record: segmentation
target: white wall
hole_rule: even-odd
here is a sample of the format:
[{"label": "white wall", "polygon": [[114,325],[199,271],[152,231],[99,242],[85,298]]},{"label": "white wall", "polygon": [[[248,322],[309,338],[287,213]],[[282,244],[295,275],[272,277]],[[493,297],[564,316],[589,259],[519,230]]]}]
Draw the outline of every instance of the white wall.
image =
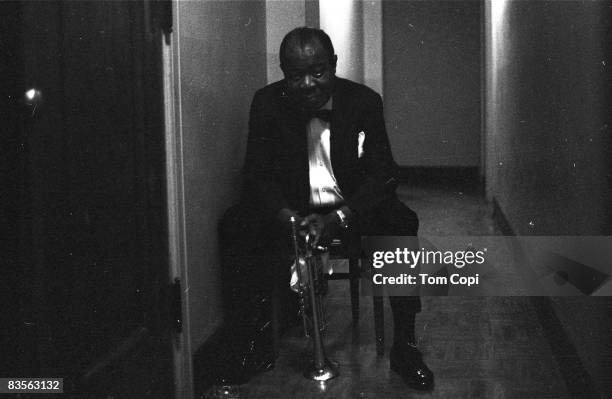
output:
[{"label": "white wall", "polygon": [[237,202],[240,188],[240,173],[246,145],[248,114],[252,94],[266,83],[266,58],[265,3],[260,1],[181,1],[176,3],[174,37],[176,117],[176,158],[179,189],[177,201],[177,217],[182,224],[182,252],[184,291],[186,301],[187,333],[191,340],[191,351],[195,352],[222,321],[217,226],[220,217],[227,208]]}]

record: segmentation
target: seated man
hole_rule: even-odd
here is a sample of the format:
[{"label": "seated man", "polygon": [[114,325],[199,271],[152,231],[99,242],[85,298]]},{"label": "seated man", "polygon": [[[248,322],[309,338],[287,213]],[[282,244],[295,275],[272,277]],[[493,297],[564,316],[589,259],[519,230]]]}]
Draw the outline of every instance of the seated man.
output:
[{"label": "seated man", "polygon": [[[272,262],[283,262],[288,271],[290,264],[290,220],[292,216],[323,245],[347,230],[360,235],[392,235],[417,236],[418,220],[415,213],[398,200],[395,194],[396,165],[392,157],[384,122],[381,96],[367,87],[335,76],[337,59],[330,38],[322,30],[303,27],[289,32],[282,41],[280,49],[281,68],[286,78],[256,91],[250,112],[249,133],[245,166],[245,199],[258,216],[246,218],[244,226],[251,230],[251,248],[268,255],[268,261],[258,275],[271,278]],[[433,375],[424,363],[415,345],[415,314],[420,311],[420,297],[390,297],[394,323],[394,338],[390,356],[390,365],[412,388],[428,390],[433,388]]]}]

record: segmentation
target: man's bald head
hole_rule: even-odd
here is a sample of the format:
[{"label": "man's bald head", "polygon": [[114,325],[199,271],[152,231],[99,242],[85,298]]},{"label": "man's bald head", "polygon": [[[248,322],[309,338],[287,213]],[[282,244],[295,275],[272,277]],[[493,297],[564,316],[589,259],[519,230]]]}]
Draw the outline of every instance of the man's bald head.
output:
[{"label": "man's bald head", "polygon": [[280,46],[279,55],[281,69],[285,70],[287,63],[287,59],[293,55],[302,51],[306,48],[308,44],[320,45],[328,55],[330,64],[335,68],[336,60],[333,45],[330,38],[323,30],[309,27],[299,27],[289,32],[283,39]]}]

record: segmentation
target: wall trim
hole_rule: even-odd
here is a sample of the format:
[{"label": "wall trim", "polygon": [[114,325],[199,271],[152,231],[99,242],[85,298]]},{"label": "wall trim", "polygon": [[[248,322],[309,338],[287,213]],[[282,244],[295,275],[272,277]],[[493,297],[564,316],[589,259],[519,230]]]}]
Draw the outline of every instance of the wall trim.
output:
[{"label": "wall trim", "polygon": [[494,196],[492,200],[493,209],[492,213],[492,217],[497,226],[501,231],[504,236],[515,236],[517,235],[511,226],[508,220],[502,210],[496,198]]}]

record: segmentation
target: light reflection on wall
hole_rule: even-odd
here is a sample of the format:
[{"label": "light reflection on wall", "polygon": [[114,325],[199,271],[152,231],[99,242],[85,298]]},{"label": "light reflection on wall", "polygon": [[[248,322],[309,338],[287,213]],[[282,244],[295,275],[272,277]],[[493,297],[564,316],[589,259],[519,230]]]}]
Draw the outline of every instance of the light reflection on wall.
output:
[{"label": "light reflection on wall", "polygon": [[507,35],[507,24],[506,11],[509,0],[486,0],[485,5],[485,50],[486,54],[485,63],[486,82],[485,101],[485,126],[483,135],[485,176],[487,198],[491,200],[496,184],[497,173],[495,173],[495,168],[503,166],[503,161],[498,158],[496,132],[499,127],[498,118],[498,113],[500,109],[504,89],[501,83],[502,71],[509,58],[509,44],[504,39]]},{"label": "light reflection on wall", "polygon": [[359,82],[363,82],[363,36],[362,5],[360,0],[320,0],[320,28],[327,32],[331,38],[338,58],[337,74],[342,77],[348,78]]},{"label": "light reflection on wall", "polygon": [[490,0],[490,12],[491,30],[490,34],[491,42],[490,64],[491,68],[489,71],[491,74],[492,86],[494,98],[495,103],[497,103],[499,92],[498,88],[499,80],[499,74],[500,70],[504,65],[508,58],[507,50],[504,39],[506,28],[506,24],[505,11],[507,6],[508,0]]},{"label": "light reflection on wall", "polygon": [[502,53],[504,50],[503,45],[503,41],[506,22],[505,21],[505,11],[508,1],[509,0],[491,0],[491,13],[490,11],[491,22],[492,53],[494,64],[499,66],[499,62],[503,60]]}]

